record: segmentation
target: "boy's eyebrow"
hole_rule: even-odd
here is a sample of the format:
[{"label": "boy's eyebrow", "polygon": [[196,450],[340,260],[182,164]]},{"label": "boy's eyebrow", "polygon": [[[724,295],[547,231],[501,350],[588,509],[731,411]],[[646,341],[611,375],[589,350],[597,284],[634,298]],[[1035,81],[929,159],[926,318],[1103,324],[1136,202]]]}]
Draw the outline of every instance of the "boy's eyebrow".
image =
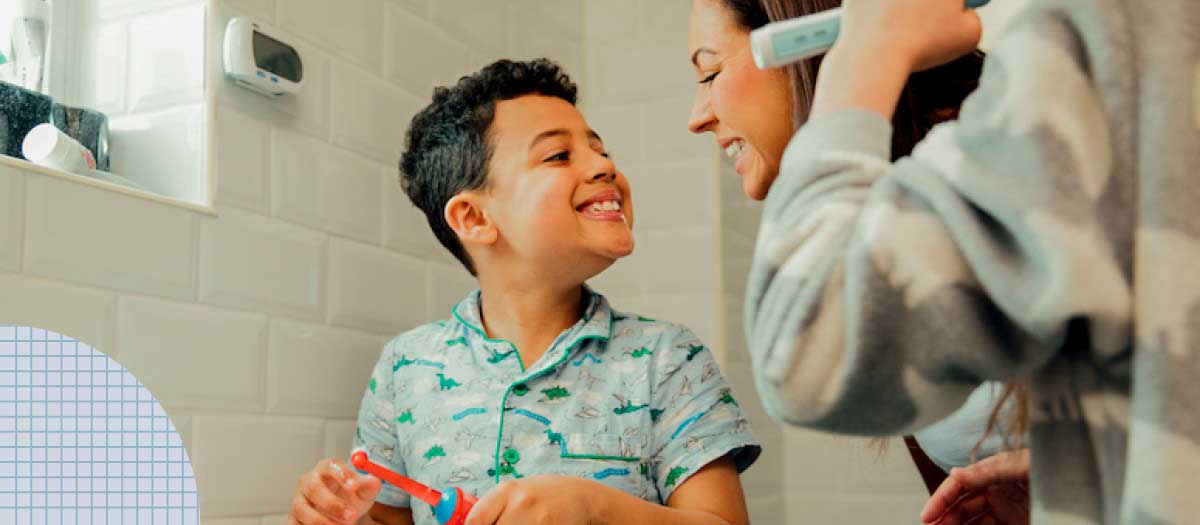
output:
[{"label": "boy's eyebrow", "polygon": [[[529,150],[531,150],[541,141],[552,137],[563,136],[571,136],[571,131],[563,127],[540,132],[530,143]],[[587,134],[590,139],[596,140],[602,143],[603,141],[601,137],[593,129],[588,129]]]}]

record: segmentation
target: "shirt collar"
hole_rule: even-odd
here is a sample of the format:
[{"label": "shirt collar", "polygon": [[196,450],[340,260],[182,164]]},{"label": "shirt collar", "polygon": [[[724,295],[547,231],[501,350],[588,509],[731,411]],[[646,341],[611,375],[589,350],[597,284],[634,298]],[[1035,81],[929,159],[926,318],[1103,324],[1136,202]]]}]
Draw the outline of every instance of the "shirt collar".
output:
[{"label": "shirt collar", "polygon": [[[564,332],[547,353],[558,351],[564,344],[574,346],[574,342],[583,338],[608,340],[611,336],[613,312],[606,298],[583,284],[583,293],[588,303],[582,318]],[[467,328],[472,335],[488,342],[501,342],[488,338],[481,322],[481,290],[476,289],[454,307],[452,313],[455,319]]]}]

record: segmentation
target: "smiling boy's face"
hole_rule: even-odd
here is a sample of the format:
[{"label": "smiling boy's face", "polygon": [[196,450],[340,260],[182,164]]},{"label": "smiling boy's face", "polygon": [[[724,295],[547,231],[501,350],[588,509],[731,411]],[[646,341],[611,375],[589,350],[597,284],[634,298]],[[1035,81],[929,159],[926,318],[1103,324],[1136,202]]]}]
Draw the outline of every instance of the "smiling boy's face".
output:
[{"label": "smiling boy's face", "polygon": [[589,127],[575,106],[560,98],[535,95],[529,95],[497,102],[489,134],[492,149],[488,185],[483,204],[499,231],[498,247],[513,252],[518,260],[548,273],[582,281],[598,273],[618,259],[631,253],[634,246],[632,231],[633,211],[628,181],[609,158],[599,137]]}]

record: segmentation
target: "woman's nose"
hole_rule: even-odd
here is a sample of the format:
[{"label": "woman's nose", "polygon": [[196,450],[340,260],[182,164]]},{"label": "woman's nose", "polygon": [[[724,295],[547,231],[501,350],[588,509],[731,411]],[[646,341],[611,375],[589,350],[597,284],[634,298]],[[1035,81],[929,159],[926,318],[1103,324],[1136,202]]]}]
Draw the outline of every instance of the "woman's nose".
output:
[{"label": "woman's nose", "polygon": [[705,94],[697,93],[688,120],[688,129],[693,133],[703,133],[710,130],[711,126],[715,121],[715,117],[712,113],[710,100]]}]

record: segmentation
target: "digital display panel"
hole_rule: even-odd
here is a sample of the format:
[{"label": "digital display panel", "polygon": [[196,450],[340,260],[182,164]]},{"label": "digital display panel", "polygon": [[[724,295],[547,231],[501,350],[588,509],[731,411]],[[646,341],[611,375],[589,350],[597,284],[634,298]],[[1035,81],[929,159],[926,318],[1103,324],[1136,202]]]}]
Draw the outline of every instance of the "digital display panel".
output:
[{"label": "digital display panel", "polygon": [[254,56],[257,67],[293,82],[299,82],[303,75],[303,67],[298,54],[290,47],[258,31],[253,31],[253,48]]}]

